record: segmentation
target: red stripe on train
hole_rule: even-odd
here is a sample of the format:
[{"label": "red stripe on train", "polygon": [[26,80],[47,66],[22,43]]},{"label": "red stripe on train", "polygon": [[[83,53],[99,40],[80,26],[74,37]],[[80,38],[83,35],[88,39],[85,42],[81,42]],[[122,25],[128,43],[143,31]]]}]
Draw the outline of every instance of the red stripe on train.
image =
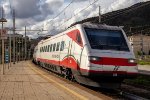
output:
[{"label": "red stripe on train", "polygon": [[135,66],[138,64],[136,63],[130,63],[129,64],[128,59],[122,58],[114,58],[104,57],[100,57],[102,58],[98,61],[90,61],[91,63],[101,65],[109,65],[122,66]]},{"label": "red stripe on train", "polygon": [[39,61],[46,63],[57,65],[64,66],[69,67],[67,68],[79,69],[79,67],[75,60],[71,57],[67,57],[69,58],[66,58],[62,61],[58,61],[45,59],[38,58],[38,62]]},{"label": "red stripe on train", "polygon": [[[63,66],[77,70],[79,69],[79,67],[75,60],[71,57],[67,58],[66,58],[62,61],[57,61],[44,59],[38,58],[38,62],[39,61],[46,63],[57,65]],[[132,75],[133,74],[138,74],[136,72],[132,72],[120,71],[102,71],[92,70],[84,69],[80,68],[80,71],[87,72],[95,73],[108,74],[106,73],[110,74],[114,73],[119,74],[128,74]]]},{"label": "red stripe on train", "polygon": [[99,71],[95,70],[81,69],[80,67],[80,71],[85,72],[95,73],[104,74],[114,74],[112,73],[117,74],[128,74],[133,75],[131,74],[135,75],[133,74],[139,74],[137,72],[133,72],[121,71]]}]

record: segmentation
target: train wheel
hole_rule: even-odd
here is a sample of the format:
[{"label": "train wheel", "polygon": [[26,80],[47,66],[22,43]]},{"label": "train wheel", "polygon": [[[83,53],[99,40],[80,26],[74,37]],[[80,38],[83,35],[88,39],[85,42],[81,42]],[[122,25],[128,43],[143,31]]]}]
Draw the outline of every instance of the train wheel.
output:
[{"label": "train wheel", "polygon": [[72,73],[71,69],[66,69],[66,74],[65,78],[71,81],[75,81],[74,75]]}]

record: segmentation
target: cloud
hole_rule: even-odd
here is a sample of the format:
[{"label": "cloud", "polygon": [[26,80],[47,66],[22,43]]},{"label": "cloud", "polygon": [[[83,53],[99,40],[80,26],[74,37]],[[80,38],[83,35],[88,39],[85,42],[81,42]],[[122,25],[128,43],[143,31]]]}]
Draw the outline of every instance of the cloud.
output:
[{"label": "cloud", "polygon": [[41,13],[41,12],[38,5],[39,0],[13,0],[13,6],[16,12],[16,17],[21,19],[24,18],[34,17],[34,16],[42,14]]},{"label": "cloud", "polygon": [[[35,24],[37,24],[41,22],[45,21],[45,19],[49,18],[53,18],[59,11],[62,6],[63,6],[64,2],[64,0],[15,0],[11,1],[11,7],[15,9],[16,17],[16,27],[21,27],[19,28],[26,26],[31,26]],[[10,3],[6,1],[4,3],[3,1],[3,6],[5,10],[5,16],[6,14],[5,18],[6,18],[10,21],[8,22],[7,23],[8,26],[12,26],[12,17],[10,7]]]},{"label": "cloud", "polygon": [[64,1],[65,0],[46,0],[44,4],[41,5],[41,11],[43,16],[46,16],[51,15],[57,12],[62,5],[63,5]]},{"label": "cloud", "polygon": [[23,19],[30,19],[28,18],[32,19],[31,18],[36,21],[39,22],[45,20],[48,16],[52,16],[55,15],[61,6],[63,5],[64,1],[65,0],[43,0],[41,4],[41,0],[13,0],[12,5],[14,7],[16,14],[16,18]]},{"label": "cloud", "polygon": [[[90,17],[97,16],[98,16],[98,7],[100,4],[102,14],[116,10],[125,8],[130,6],[136,3],[146,1],[150,1],[148,0],[100,0],[94,4],[90,6],[85,10],[81,12],[80,11],[90,4],[96,0],[76,0],[66,9],[64,13],[63,13],[59,16],[57,18],[53,19],[59,12],[69,4],[72,0],[9,0],[12,2],[12,6],[15,8],[16,12],[16,25],[17,27],[21,27],[28,26],[32,28],[30,29],[34,29],[43,28],[48,30],[48,32],[42,32],[43,34],[47,33],[50,34],[54,34],[59,33],[59,31],[63,30],[70,26],[72,24],[76,22]],[[4,5],[5,13],[7,16],[9,22],[8,23],[9,26],[13,25],[12,24],[10,12],[10,7],[8,2],[4,2]],[[37,34],[33,34],[34,37]]]},{"label": "cloud", "polygon": [[[96,3],[90,6],[85,10],[81,12],[80,11],[85,8],[83,6],[79,6],[75,11],[74,9],[74,15],[77,15],[72,18],[68,20],[70,21],[62,19],[57,18],[59,19],[53,21],[53,22],[51,21],[50,23],[45,21],[45,23],[46,23],[48,24],[44,25],[44,27],[48,26],[49,34],[56,34],[55,32],[61,31],[68,27],[72,24],[78,21],[91,17],[98,16],[99,8],[98,8],[101,3],[97,2],[99,3]],[[111,4],[106,6],[102,6],[101,13],[102,11],[102,14],[116,10],[125,8],[133,5],[134,4],[141,2],[150,1],[148,0],[127,0],[129,1],[125,0],[111,0],[111,2],[110,0]],[[108,2],[104,2],[107,4],[108,4]],[[80,4],[78,3],[77,3],[78,5]]]},{"label": "cloud", "polygon": [[73,0],[76,2],[83,2],[88,1],[90,0]]}]

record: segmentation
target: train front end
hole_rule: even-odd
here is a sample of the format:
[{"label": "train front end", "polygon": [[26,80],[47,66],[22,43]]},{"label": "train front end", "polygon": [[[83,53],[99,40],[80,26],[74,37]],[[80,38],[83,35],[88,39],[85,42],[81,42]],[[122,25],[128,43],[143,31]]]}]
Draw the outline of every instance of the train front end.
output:
[{"label": "train front end", "polygon": [[137,76],[138,70],[137,65],[134,54],[128,41],[127,37],[125,33],[120,27],[103,25],[84,25],[83,27],[85,35],[85,40],[87,44],[86,43],[85,47],[87,50],[87,57],[82,59],[86,59],[86,65],[84,66],[79,66],[81,67],[80,69],[82,76],[86,77],[84,78],[88,77],[90,79],[82,79],[86,82],[85,83],[91,86],[101,87],[110,88],[118,88],[123,80],[127,78],[132,78]]}]

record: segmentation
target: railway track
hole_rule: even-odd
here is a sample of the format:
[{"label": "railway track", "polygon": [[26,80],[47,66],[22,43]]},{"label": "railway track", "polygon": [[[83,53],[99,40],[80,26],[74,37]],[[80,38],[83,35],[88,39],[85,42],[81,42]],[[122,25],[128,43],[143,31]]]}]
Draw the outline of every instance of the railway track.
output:
[{"label": "railway track", "polygon": [[132,94],[127,92],[121,91],[120,94],[122,96],[126,98],[126,99],[133,100],[150,100],[145,98]]},{"label": "railway track", "polygon": [[139,69],[139,74],[143,75],[150,76],[150,71],[140,70]]},{"label": "railway track", "polygon": [[[143,98],[147,98],[147,99],[143,99],[145,100],[146,100],[150,99],[150,95],[147,94],[150,94],[150,90],[142,88],[143,87],[137,87],[132,85],[124,84],[123,82],[121,89],[123,91],[120,91],[120,95],[121,93],[123,97],[124,96],[125,96],[129,94],[130,96],[126,96],[129,97],[133,96],[133,98],[135,97],[134,96],[138,98],[138,97],[141,98],[139,97]],[[137,100],[143,100],[142,98]],[[135,100],[135,99],[131,99],[131,100]],[[124,94],[122,94],[122,93],[123,93]],[[132,95],[130,95],[130,94],[131,94]]]},{"label": "railway track", "polygon": [[[71,82],[73,83],[73,85],[80,87],[82,87],[96,91],[97,93],[101,93],[111,97],[115,99],[123,100],[127,100],[125,99],[130,100],[149,100],[149,99],[141,97],[142,96],[136,95],[127,91],[123,89],[119,90],[121,89],[117,90],[106,90],[99,88],[99,89],[87,86],[83,85],[80,84],[79,86],[78,83],[75,81]],[[56,73],[41,67],[37,67],[43,70],[44,71],[46,71],[54,76],[61,78],[62,78],[63,81],[67,81],[68,83],[68,79],[63,79],[65,78]]]}]

